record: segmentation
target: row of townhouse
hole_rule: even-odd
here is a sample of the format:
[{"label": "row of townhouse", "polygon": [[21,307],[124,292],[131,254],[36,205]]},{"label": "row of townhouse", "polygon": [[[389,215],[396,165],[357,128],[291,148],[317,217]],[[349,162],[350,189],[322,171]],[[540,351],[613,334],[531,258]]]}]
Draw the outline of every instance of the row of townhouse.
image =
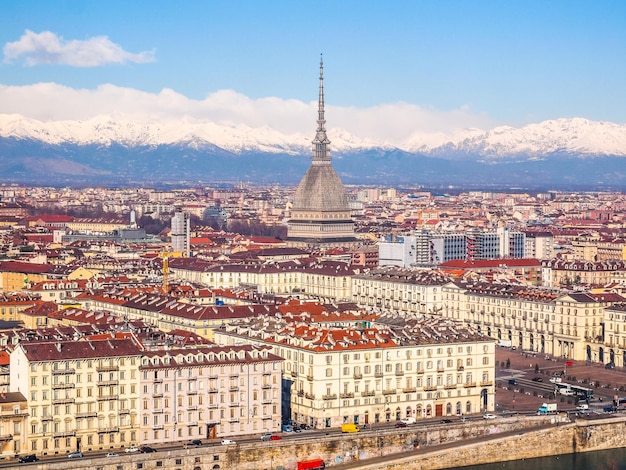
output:
[{"label": "row of townhouse", "polygon": [[283,388],[283,415],[319,429],[339,426],[345,423],[369,424],[409,417],[419,418],[468,414],[494,410],[495,342],[471,328],[457,326],[454,322],[440,318],[406,317],[380,317],[360,327],[335,327],[285,318],[252,318],[233,323],[216,332],[216,342],[229,345],[249,344],[272,348],[273,352],[284,359]]},{"label": "row of townhouse", "polygon": [[[626,325],[612,321],[614,334],[607,327],[611,306],[626,300],[617,294],[601,294],[552,288],[541,288],[514,284],[475,282],[450,282],[448,278],[432,272],[428,273],[396,268],[388,268],[353,277],[353,299],[357,304],[408,315],[418,312],[442,316],[467,325],[472,325],[488,336],[497,340],[511,341],[512,345],[522,349],[572,359],[626,365],[626,343],[619,340]],[[614,318],[626,318],[615,313]]]},{"label": "row of townhouse", "polygon": [[32,453],[43,455],[64,454],[75,450],[89,451],[124,448],[132,444],[178,443],[193,439],[276,431],[281,428],[280,402],[281,358],[271,353],[268,348],[203,346],[194,348],[147,351],[134,339],[125,337],[97,340],[68,338],[64,339],[22,341],[11,351],[10,391],[25,396],[27,408],[22,409],[23,419],[8,439],[3,441],[2,451],[9,454]]},{"label": "row of townhouse", "polygon": [[75,298],[76,303],[88,310],[108,310],[121,318],[145,321],[165,332],[179,329],[191,332],[212,340],[214,330],[235,319],[264,314],[271,314],[276,311],[276,307],[272,305],[203,305],[192,303],[186,299],[178,299],[161,294],[140,292],[124,291],[109,293],[101,291],[84,292]]},{"label": "row of townhouse", "polygon": [[279,263],[251,264],[237,264],[221,265],[201,260],[180,258],[171,260],[169,267],[170,272],[178,279],[194,282],[207,286],[229,289],[241,287],[247,287],[255,290],[260,294],[295,295],[315,297],[325,299],[350,300],[351,296],[351,278],[361,270],[339,261],[317,261],[313,263],[306,264],[296,261],[290,261]]}]

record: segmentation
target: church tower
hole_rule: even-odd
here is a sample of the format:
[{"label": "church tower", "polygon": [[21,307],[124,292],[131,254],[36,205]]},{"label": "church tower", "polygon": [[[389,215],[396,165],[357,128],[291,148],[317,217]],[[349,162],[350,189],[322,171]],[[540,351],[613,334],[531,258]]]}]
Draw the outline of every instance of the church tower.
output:
[{"label": "church tower", "polygon": [[311,165],[298,186],[295,195],[288,227],[287,244],[291,246],[333,246],[351,244],[356,240],[354,234],[354,223],[351,217],[347,193],[339,177],[331,164],[330,142],[326,134],[325,123],[323,76],[323,60],[320,61],[319,92],[317,130],[312,145]]}]

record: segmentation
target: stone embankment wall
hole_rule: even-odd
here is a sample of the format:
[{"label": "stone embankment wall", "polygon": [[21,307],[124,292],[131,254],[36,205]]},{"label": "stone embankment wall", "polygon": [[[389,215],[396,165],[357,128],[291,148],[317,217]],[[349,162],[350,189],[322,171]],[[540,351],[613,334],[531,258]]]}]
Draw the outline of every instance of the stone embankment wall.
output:
[{"label": "stone embankment wall", "polygon": [[[70,470],[75,469],[106,470],[163,469],[174,470],[271,470],[295,470],[298,459],[323,458],[329,467],[386,470],[433,470],[475,464],[606,449],[626,446],[626,417],[612,418],[600,420],[556,423],[554,417],[517,417],[434,425],[427,428],[418,426],[401,429],[376,429],[356,434],[302,434],[297,441],[289,440],[247,443],[228,446],[208,446],[185,450],[179,449],[148,454],[122,455],[110,458],[68,460],[61,463],[40,463],[28,467],[42,470]],[[439,444],[447,448],[436,448]]]}]

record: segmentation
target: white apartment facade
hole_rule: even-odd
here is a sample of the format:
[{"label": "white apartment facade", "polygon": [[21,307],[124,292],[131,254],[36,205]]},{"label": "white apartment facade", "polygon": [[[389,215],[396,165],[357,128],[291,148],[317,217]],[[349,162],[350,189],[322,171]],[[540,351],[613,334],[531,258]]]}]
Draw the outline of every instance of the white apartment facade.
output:
[{"label": "white apartment facade", "polygon": [[444,319],[408,319],[399,329],[380,323],[365,329],[331,329],[274,323],[267,319],[257,319],[230,326],[216,333],[216,341],[222,344],[253,344],[273,347],[273,352],[284,359],[283,372],[283,416],[319,429],[337,427],[345,423],[370,424],[408,417],[420,418],[478,413],[494,410],[495,352],[495,341],[478,334],[470,328],[462,328]]}]

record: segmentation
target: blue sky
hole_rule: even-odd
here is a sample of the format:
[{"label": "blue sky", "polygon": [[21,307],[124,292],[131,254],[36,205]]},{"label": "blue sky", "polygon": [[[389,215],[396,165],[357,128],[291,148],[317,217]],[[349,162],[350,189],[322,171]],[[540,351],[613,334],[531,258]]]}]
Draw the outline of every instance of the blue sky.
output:
[{"label": "blue sky", "polygon": [[[0,65],[0,113],[15,113],[39,119],[85,119],[90,115],[143,110],[153,118],[186,117],[260,126],[265,124],[289,132],[310,130],[316,117],[307,113],[317,97],[317,70],[320,53],[324,53],[327,119],[332,128],[334,111],[337,124],[355,133],[387,135],[392,141],[413,131],[449,132],[466,127],[518,126],[550,119],[576,117],[626,124],[626,0],[463,1],[459,0],[401,1],[166,1],[4,0],[0,5],[0,44],[3,55]],[[292,117],[303,112],[303,120]]]}]

